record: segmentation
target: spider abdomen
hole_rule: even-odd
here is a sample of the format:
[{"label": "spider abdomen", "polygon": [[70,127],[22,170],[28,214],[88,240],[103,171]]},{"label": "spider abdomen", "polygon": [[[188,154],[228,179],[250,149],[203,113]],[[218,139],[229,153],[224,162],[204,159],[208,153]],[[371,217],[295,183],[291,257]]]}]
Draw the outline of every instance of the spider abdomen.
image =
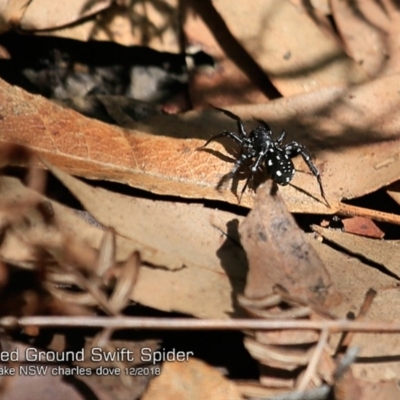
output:
[{"label": "spider abdomen", "polygon": [[266,165],[267,171],[270,177],[277,183],[283,186],[287,185],[292,179],[295,173],[295,169],[293,163],[289,157],[285,152],[275,147],[268,151],[268,157],[266,161]]}]

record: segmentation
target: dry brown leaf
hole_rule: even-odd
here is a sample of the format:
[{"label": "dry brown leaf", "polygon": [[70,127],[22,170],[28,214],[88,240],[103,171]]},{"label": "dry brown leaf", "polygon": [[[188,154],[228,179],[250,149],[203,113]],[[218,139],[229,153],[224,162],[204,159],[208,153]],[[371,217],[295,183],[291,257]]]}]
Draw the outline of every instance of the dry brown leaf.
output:
[{"label": "dry brown leaf", "polygon": [[381,266],[400,278],[400,266],[399,262],[400,256],[400,242],[396,240],[380,240],[362,237],[348,233],[341,232],[341,231],[324,228],[314,225],[313,230],[317,232],[325,239],[334,243],[354,255],[368,260]]},{"label": "dry brown leaf", "polygon": [[[234,214],[206,208],[201,205],[193,204],[189,205],[172,202],[153,201],[128,197],[99,188],[94,188],[49,165],[51,170],[97,220],[106,226],[113,227],[120,236],[130,239],[146,262],[163,267],[163,269],[143,267],[139,273],[139,277],[133,293],[133,300],[164,310],[174,310],[189,313],[203,317],[226,317],[228,313],[233,312],[232,293],[242,292],[246,264],[245,255],[242,249],[235,241],[238,217]],[[174,272],[165,271],[164,268],[174,269]]]},{"label": "dry brown leaf", "polygon": [[190,98],[194,109],[205,108],[210,103],[216,106],[226,106],[231,104],[252,103],[264,103],[269,100],[265,93],[270,84],[260,69],[254,62],[243,50],[232,37],[221,18],[209,2],[200,2],[196,0],[187,0],[182,2],[183,26],[187,48],[191,51],[203,50],[215,60],[215,68],[211,66],[207,68],[197,68],[191,71],[189,85]]},{"label": "dry brown leaf", "polygon": [[336,25],[346,47],[348,53],[370,76],[385,75],[399,72],[400,46],[400,13],[395,3],[390,0],[379,1],[363,0],[351,1],[333,0],[331,2],[333,15]]},{"label": "dry brown leaf", "polygon": [[0,4],[0,13],[3,23],[2,29],[6,30],[12,26],[27,31],[46,31],[45,35],[57,36],[86,41],[91,39],[113,41],[126,45],[137,45],[148,46],[160,51],[179,52],[181,48],[178,30],[178,2],[174,0],[163,0],[155,4],[151,2],[139,2],[127,1],[118,3],[108,0],[95,1],[77,0],[61,3],[45,0],[32,0],[10,1],[6,6]]},{"label": "dry brown leaf", "polygon": [[373,238],[378,238],[382,239],[385,234],[371,219],[362,217],[354,217],[352,218],[346,218],[342,220],[343,225],[345,233],[356,234],[362,236]]},{"label": "dry brown leaf", "polygon": [[[40,374],[30,376],[18,373],[13,376],[9,388],[5,390],[2,399],[7,400],[14,400],[26,398],[29,392],[29,399],[35,399],[52,400],[56,398],[61,398],[73,400],[84,400],[85,398],[78,389],[68,383],[64,380],[62,375],[51,375],[51,368],[58,368],[56,367],[47,367],[47,374],[43,376]],[[102,392],[96,388],[96,399],[110,400],[114,398]]]},{"label": "dry brown leaf", "polygon": [[[352,257],[333,249],[309,236],[312,245],[322,260],[329,273],[334,284],[342,295],[342,302],[328,310],[339,318],[357,314],[364,300],[366,292],[372,287],[377,293],[365,319],[369,321],[400,321],[400,298],[398,294],[398,281],[375,268],[362,263],[357,257]],[[397,358],[400,341],[399,335],[377,334],[355,334],[349,346],[360,346],[359,361],[351,366],[356,379],[364,379],[373,382],[391,379],[400,375],[400,363]],[[336,335],[331,344],[336,346],[340,338]],[[373,239],[357,238],[364,240],[371,240]]]},{"label": "dry brown leaf", "polygon": [[245,292],[246,298],[262,298],[272,294],[274,285],[280,285],[291,295],[322,306],[331,306],[341,300],[340,296],[332,284],[329,275],[317,254],[306,240],[302,231],[298,228],[292,215],[288,212],[280,195],[276,193],[273,185],[266,184],[259,188],[253,208],[240,226],[241,241],[246,251],[249,262],[249,270]]},{"label": "dry brown leaf", "polygon": [[[292,215],[288,212],[282,199],[276,189],[276,184],[264,184],[258,189],[253,208],[240,226],[241,241],[246,251],[249,263],[249,270],[246,283],[245,297],[239,297],[239,302],[252,315],[262,318],[282,319],[287,318],[319,318],[316,314],[312,315],[313,308],[321,315],[341,300],[341,295],[336,288],[317,253],[307,239],[305,234],[298,227]],[[260,371],[260,383],[278,388],[286,387],[291,388],[296,387],[300,390],[307,389],[310,378],[298,376],[300,367],[312,364],[315,357],[319,360],[327,339],[327,334],[321,334],[317,341],[322,340],[321,345],[311,346],[312,332],[275,332],[269,336],[270,332],[256,332],[256,339],[247,337],[243,343],[253,357],[266,367]],[[319,370],[307,374],[319,377],[322,371],[328,371],[319,364]],[[297,347],[307,342],[308,347]],[[332,367],[326,376],[332,376]],[[326,362],[328,366],[330,356],[327,355]],[[271,369],[276,369],[276,373],[271,373]]]},{"label": "dry brown leaf", "polygon": [[[220,191],[215,190],[217,183],[232,167],[223,155],[196,150],[211,136],[226,129],[236,130],[235,122],[215,111],[191,112],[178,116],[155,116],[146,124],[133,124],[134,130],[122,129],[86,118],[70,110],[61,108],[38,96],[34,96],[2,82],[0,86],[0,99],[2,119],[0,118],[1,142],[25,144],[54,164],[70,173],[90,178],[114,180],[160,194],[196,198],[202,198],[222,200],[237,204],[237,197],[228,189]],[[349,199],[361,196],[399,179],[400,175],[399,138],[400,125],[399,104],[400,76],[394,75],[348,90],[341,88],[328,88],[312,93],[274,101],[264,105],[230,107],[231,111],[247,120],[258,118],[268,121],[276,132],[286,129],[290,140],[297,140],[308,147],[316,155],[315,162],[322,175],[322,180],[331,208],[327,207],[320,197],[317,181],[299,157],[294,161],[298,171],[290,185],[279,188],[291,212],[325,213],[329,214],[341,211],[341,198]],[[247,190],[242,199],[242,205],[251,206],[254,194]],[[209,147],[223,153],[225,148],[216,142]],[[246,125],[248,129],[255,125],[254,121]],[[228,149],[232,152],[231,143],[225,142]],[[239,193],[243,184],[243,179],[238,186]]]},{"label": "dry brown leaf", "polygon": [[116,285],[111,296],[109,300],[110,307],[119,311],[120,313],[126,307],[129,302],[131,295],[136,283],[139,271],[140,265],[140,257],[138,252],[134,252],[126,261],[122,267],[122,270]]},{"label": "dry brown leaf", "polygon": [[[190,265],[174,271],[169,271],[164,268],[160,269],[144,266],[140,268],[138,279],[131,298],[137,302],[155,308],[167,311],[178,311],[200,317],[219,318],[227,318],[230,313],[236,312],[232,295],[243,290],[245,275],[245,256],[243,251],[234,240],[228,239],[227,234],[234,236],[235,223],[229,224],[228,231],[226,224],[234,219],[242,219],[232,214],[213,212],[195,204],[194,208],[187,206],[193,213],[203,216],[208,212],[216,217],[201,223],[209,222],[210,245],[215,247],[215,251],[207,254],[206,247],[202,249],[200,244],[196,243],[199,259],[211,265],[200,265],[196,259]],[[47,201],[53,210],[56,223],[62,227],[64,233],[72,236],[75,240],[99,249],[104,231],[87,223],[71,210],[52,201],[26,188],[17,179],[2,177],[0,181],[0,198],[4,201],[16,201],[27,196],[34,196],[43,201]],[[29,246],[24,246],[20,239],[13,236],[7,236],[0,253],[2,258],[18,264],[34,258]],[[116,256],[118,260],[126,260],[133,250],[140,247],[139,242],[117,235]],[[117,212],[122,212],[122,219],[126,218],[126,212],[117,205],[121,195],[108,193],[111,197],[110,202],[114,204]],[[181,243],[182,249],[188,249],[188,240],[197,241],[190,231]],[[104,203],[98,201],[104,194],[97,191],[96,204],[105,204],[104,213],[108,213],[107,201],[104,197]],[[109,222],[117,228],[121,215],[117,214],[114,222],[111,215]],[[39,221],[30,215],[31,225],[36,226]],[[36,236],[35,240],[46,242],[46,236]],[[54,238],[54,234],[48,231],[47,241]],[[146,205],[153,205],[158,203],[147,201]],[[152,245],[157,246],[157,240],[155,236]],[[134,220],[140,211],[130,217]],[[176,227],[176,221],[171,221],[172,226]],[[154,219],[150,219],[150,225],[154,224]],[[100,220],[105,216],[99,213]],[[196,264],[198,268],[189,267]],[[227,218],[221,220],[221,215]],[[132,223],[133,230],[136,225]],[[187,253],[194,254],[192,250]],[[124,227],[129,229],[129,224]],[[196,230],[196,226],[190,227]],[[100,211],[96,209],[96,214]]]},{"label": "dry brown leaf", "polygon": [[207,268],[211,270],[220,270],[221,259],[232,257],[231,271],[240,270],[244,260],[244,256],[240,247],[235,255],[229,255],[231,248],[225,254],[221,246],[226,238],[228,225],[239,218],[234,214],[207,208],[202,205],[194,204],[188,205],[174,202],[156,201],[129,197],[98,188],[94,188],[48,164],[49,170],[65,185],[94,217],[103,225],[112,227],[120,235],[133,241],[140,251],[144,260],[149,263],[171,269],[180,269],[186,267]]},{"label": "dry brown leaf", "polygon": [[362,400],[396,400],[400,399],[400,393],[396,379],[380,382],[370,382],[363,379],[356,379],[352,376],[351,371],[347,371],[343,377],[335,382],[334,389],[334,396],[335,400],[355,400],[353,399]]},{"label": "dry brown leaf", "polygon": [[[82,242],[87,244],[95,248],[99,248],[103,235],[103,230],[88,224],[72,210],[46,198],[35,192],[25,187],[18,179],[6,177],[0,177],[0,198],[2,203],[17,202],[24,198],[31,197],[35,198],[47,205],[52,211],[55,223],[61,228],[66,235],[77,238]],[[1,247],[1,256],[8,260],[13,260],[17,263],[34,258],[28,246],[24,246],[19,239],[12,235],[8,235]],[[118,237],[117,242],[116,254],[117,260],[121,261],[126,259],[132,251],[134,244],[130,240]],[[28,216],[32,227],[40,227],[43,223],[43,218],[39,215],[31,212]]]},{"label": "dry brown leaf", "polygon": [[224,377],[216,369],[211,367],[199,360],[192,358],[185,362],[167,362],[163,364],[161,375],[153,379],[150,383],[147,390],[142,397],[142,400],[189,400],[208,400],[212,399],[225,400],[240,400],[242,397],[239,390],[235,384]]},{"label": "dry brown leaf", "polygon": [[245,0],[237,1],[233,4],[226,0],[213,0],[214,5],[235,37],[265,72],[279,91],[285,96],[318,90],[325,86],[358,83],[366,79],[366,74],[356,63],[347,56],[334,35],[319,22],[300,4],[296,5],[287,0],[253,1],[250,8]]},{"label": "dry brown leaf", "polygon": [[13,21],[24,30],[41,30],[58,28],[73,23],[91,16],[109,7],[112,2],[111,0],[92,1],[82,0],[72,0],[67,3],[61,3],[44,0],[35,0],[30,1],[20,21]]}]

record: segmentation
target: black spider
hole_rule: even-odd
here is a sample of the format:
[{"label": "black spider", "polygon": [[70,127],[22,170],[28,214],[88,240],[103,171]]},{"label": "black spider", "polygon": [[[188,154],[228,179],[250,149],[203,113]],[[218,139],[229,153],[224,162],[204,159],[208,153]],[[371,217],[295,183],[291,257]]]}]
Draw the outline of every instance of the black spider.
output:
[{"label": "black spider", "polygon": [[242,190],[241,194],[243,194],[248,185],[249,181],[253,179],[255,174],[263,162],[270,177],[277,183],[283,186],[287,185],[293,178],[295,171],[293,163],[291,159],[300,154],[312,173],[317,179],[322,197],[329,204],[325,196],[319,171],[313,163],[310,155],[306,147],[294,141],[283,146],[283,141],[286,133],[284,130],[275,141],[272,137],[272,131],[268,124],[263,121],[259,121],[262,125],[258,126],[247,135],[242,121],[238,116],[227,110],[215,107],[213,107],[217,110],[222,112],[229,117],[236,120],[239,133],[225,131],[212,137],[204,144],[203,148],[213,141],[225,136],[232,138],[240,147],[240,154],[232,170],[227,174],[223,176],[217,187],[219,189],[226,180],[233,178],[239,169],[244,165],[249,165],[250,174]]}]

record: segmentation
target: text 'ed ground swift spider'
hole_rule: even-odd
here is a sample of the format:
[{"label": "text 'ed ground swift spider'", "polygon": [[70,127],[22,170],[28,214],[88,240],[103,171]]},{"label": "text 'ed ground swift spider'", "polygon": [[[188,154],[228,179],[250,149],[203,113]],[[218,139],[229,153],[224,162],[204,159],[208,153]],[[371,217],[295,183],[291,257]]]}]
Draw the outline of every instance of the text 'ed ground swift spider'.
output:
[{"label": "text 'ed ground swift spider'", "polygon": [[269,125],[263,121],[259,121],[262,125],[258,126],[248,134],[245,130],[243,122],[238,116],[227,110],[215,107],[216,110],[220,111],[237,122],[238,133],[225,131],[212,137],[204,144],[203,148],[213,141],[226,136],[234,140],[240,147],[240,153],[231,171],[222,177],[217,187],[220,188],[225,181],[234,177],[242,166],[248,166],[250,174],[241,192],[241,198],[250,181],[254,179],[255,174],[259,168],[263,167],[263,162],[269,176],[272,179],[278,184],[284,186],[290,183],[295,173],[295,169],[291,159],[300,154],[304,161],[312,173],[317,178],[322,198],[329,204],[325,196],[319,171],[313,163],[309,152],[306,147],[295,141],[283,145],[283,141],[286,134],[284,130],[275,141],[272,137],[272,131]]}]

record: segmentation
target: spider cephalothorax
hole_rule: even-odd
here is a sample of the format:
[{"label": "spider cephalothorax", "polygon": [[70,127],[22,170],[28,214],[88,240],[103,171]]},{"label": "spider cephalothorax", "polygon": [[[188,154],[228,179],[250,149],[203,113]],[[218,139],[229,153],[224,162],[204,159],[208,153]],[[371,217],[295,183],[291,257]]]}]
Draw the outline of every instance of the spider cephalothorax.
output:
[{"label": "spider cephalothorax", "polygon": [[233,139],[240,147],[240,153],[231,171],[222,178],[218,185],[219,189],[225,180],[233,178],[238,171],[243,166],[248,166],[250,174],[242,190],[244,192],[250,180],[253,180],[255,174],[260,167],[264,164],[268,174],[275,182],[283,186],[289,184],[293,177],[295,172],[295,168],[291,159],[300,154],[312,173],[317,179],[322,197],[326,200],[319,171],[313,163],[310,155],[306,147],[294,141],[284,145],[283,142],[286,133],[284,130],[275,141],[272,137],[272,130],[266,122],[260,121],[261,125],[257,127],[248,134],[246,132],[242,120],[236,115],[229,111],[220,108],[214,107],[237,122],[238,133],[225,131],[210,138],[203,147],[207,146],[211,142],[222,137],[227,136]]}]

